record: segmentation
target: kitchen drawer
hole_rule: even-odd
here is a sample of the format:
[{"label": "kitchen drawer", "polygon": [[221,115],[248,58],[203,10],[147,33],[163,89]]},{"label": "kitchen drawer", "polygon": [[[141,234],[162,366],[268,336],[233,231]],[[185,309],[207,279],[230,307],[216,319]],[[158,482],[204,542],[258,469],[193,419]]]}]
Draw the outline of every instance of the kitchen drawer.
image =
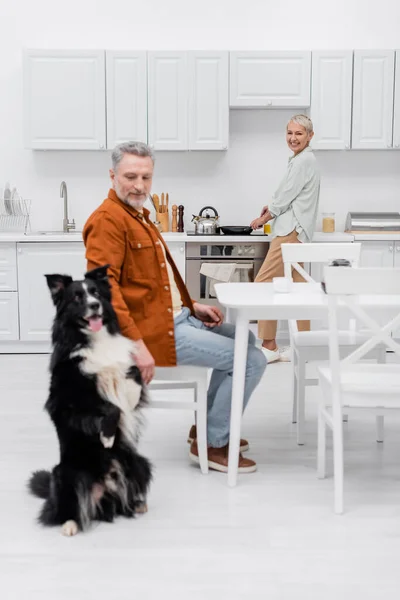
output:
[{"label": "kitchen drawer", "polygon": [[0,291],[17,291],[17,276],[16,253],[16,243],[0,243]]},{"label": "kitchen drawer", "polygon": [[0,341],[15,341],[19,340],[19,325],[18,302],[18,292],[6,292],[0,291]]}]

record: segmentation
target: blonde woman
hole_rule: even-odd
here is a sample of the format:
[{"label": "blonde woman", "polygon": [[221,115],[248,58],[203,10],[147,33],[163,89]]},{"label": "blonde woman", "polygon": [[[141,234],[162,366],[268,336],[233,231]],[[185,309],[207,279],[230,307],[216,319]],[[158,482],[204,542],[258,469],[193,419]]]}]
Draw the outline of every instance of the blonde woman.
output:
[{"label": "blonde woman", "polygon": [[[287,145],[294,155],[289,160],[285,175],[268,205],[263,207],[260,216],[251,222],[251,227],[256,230],[274,218],[272,233],[273,237],[268,254],[256,278],[256,282],[265,282],[272,281],[273,277],[280,277],[284,275],[284,269],[280,247],[282,243],[292,243],[311,242],[314,232],[318,208],[320,188],[320,175],[317,163],[312,150],[309,145],[314,134],[312,121],[305,115],[300,114],[292,117],[287,125],[286,134]],[[290,360],[288,349],[278,349],[276,342],[277,321],[258,321],[258,336],[262,341],[262,349],[269,362]],[[310,326],[309,321],[298,321],[298,327],[300,331],[309,330]],[[293,277],[294,281],[303,281],[302,277],[294,270]]]}]

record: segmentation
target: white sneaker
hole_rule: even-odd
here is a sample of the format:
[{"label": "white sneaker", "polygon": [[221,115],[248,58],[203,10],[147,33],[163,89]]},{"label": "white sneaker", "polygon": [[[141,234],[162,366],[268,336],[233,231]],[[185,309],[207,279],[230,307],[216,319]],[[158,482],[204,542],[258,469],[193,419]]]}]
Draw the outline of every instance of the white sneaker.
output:
[{"label": "white sneaker", "polygon": [[276,350],[270,350],[262,346],[261,349],[263,351],[264,355],[267,359],[268,363],[277,362],[277,361],[284,362],[290,362],[291,358],[290,347],[284,347],[281,349],[277,348]]}]

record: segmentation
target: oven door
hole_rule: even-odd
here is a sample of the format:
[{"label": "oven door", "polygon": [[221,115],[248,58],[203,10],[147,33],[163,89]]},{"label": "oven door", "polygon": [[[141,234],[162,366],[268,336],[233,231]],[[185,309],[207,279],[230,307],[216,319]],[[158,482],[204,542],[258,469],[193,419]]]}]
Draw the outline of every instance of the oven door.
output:
[{"label": "oven door", "polygon": [[[200,258],[190,259],[186,261],[186,285],[192,299],[206,304],[218,306],[222,309],[217,300],[214,286],[216,280],[200,273],[201,268],[204,263],[211,264],[220,264],[224,262],[218,259]],[[253,282],[256,274],[261,266],[263,259],[250,260],[246,259],[240,260],[235,257],[234,263],[238,264],[231,281]],[[224,261],[228,263],[232,261]]]}]

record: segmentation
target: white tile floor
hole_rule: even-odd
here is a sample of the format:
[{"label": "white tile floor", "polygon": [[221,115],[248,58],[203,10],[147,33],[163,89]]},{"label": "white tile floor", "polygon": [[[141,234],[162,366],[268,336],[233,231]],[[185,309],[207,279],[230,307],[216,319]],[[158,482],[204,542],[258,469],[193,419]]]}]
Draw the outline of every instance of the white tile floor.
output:
[{"label": "white tile floor", "polygon": [[242,433],[251,443],[250,456],[257,460],[259,470],[254,474],[240,476],[236,489],[227,489],[225,475],[213,472],[204,477],[188,460],[187,433],[192,421],[191,412],[150,410],[141,449],[155,464],[155,477],[149,500],[149,513],[132,521],[121,519],[114,524],[96,524],[89,533],[71,538],[63,538],[57,530],[40,528],[35,521],[41,501],[26,494],[25,483],[32,469],[52,467],[57,460],[57,446],[55,434],[43,409],[47,385],[47,356],[8,356],[0,355],[0,528],[0,597],[5,600],[122,600],[170,598],[174,600],[220,600],[223,596],[230,599],[309,600],[398,599],[400,579],[399,559],[400,537],[400,417],[386,423],[384,444],[376,444],[374,423],[371,417],[353,419],[346,427],[345,513],[341,518],[333,514],[332,480],[317,481],[315,470],[316,438],[315,400],[318,389],[309,390],[307,409],[307,443],[303,448],[296,445],[294,427],[290,424],[289,364],[274,364],[270,366],[245,415]]}]

